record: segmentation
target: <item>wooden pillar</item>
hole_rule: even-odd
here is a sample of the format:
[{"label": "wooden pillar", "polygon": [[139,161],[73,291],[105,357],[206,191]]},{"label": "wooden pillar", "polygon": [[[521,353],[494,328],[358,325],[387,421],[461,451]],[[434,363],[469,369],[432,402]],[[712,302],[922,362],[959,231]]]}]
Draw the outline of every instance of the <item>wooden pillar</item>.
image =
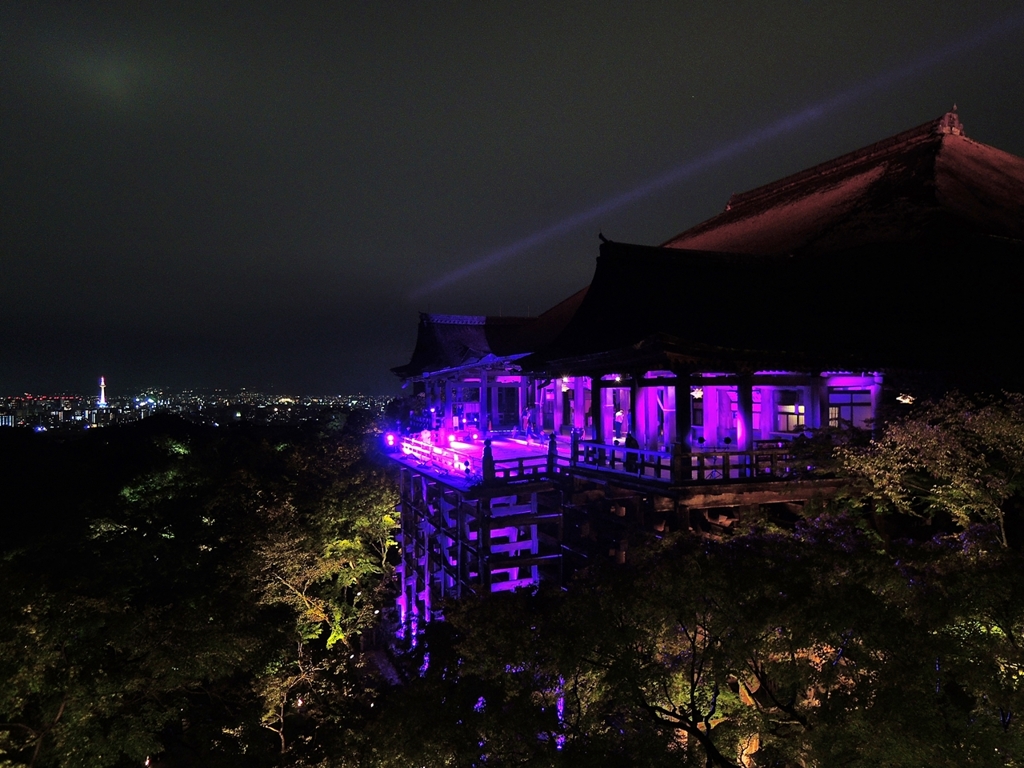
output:
[{"label": "wooden pillar", "polygon": [[446,379],[444,382],[444,397],[443,426],[443,433],[446,434],[452,429],[453,409],[453,403],[456,383]]},{"label": "wooden pillar", "polygon": [[691,417],[692,399],[690,393],[690,379],[688,374],[680,374],[675,387],[675,403],[676,407],[675,418],[676,439],[671,449],[672,453],[671,477],[674,484],[688,481],[692,479],[691,458]]},{"label": "wooden pillar", "polygon": [[884,430],[879,415],[882,404],[882,393],[883,377],[880,375],[875,375],[873,383],[870,388],[871,397],[872,433],[872,438],[876,440],[880,439]]},{"label": "wooden pillar", "polygon": [[720,428],[719,402],[721,393],[720,387],[713,384],[714,379],[702,379],[704,422],[703,433],[706,447],[718,447],[721,441]]},{"label": "wooden pillar", "polygon": [[545,420],[544,415],[546,392],[547,387],[550,386],[550,379],[536,381],[535,388],[534,413],[535,427],[535,437],[543,433]]},{"label": "wooden pillar", "polygon": [[522,416],[528,406],[530,393],[531,379],[525,376],[520,376],[518,392],[518,407],[516,413],[516,428],[525,430]]},{"label": "wooden pillar", "polygon": [[675,389],[675,402],[676,408],[675,417],[676,443],[680,444],[684,453],[690,453],[692,449],[691,441],[692,421],[691,415],[692,409],[692,399],[690,391],[690,382],[689,375],[679,375]]},{"label": "wooden pillar", "polygon": [[812,428],[827,428],[829,424],[829,413],[828,380],[825,376],[812,376],[811,396],[812,402],[805,412],[809,415],[813,412],[817,419],[817,423],[806,423],[805,426]]},{"label": "wooden pillar", "polygon": [[553,411],[552,434],[557,434],[560,430],[563,423],[564,395],[562,391],[563,383],[561,377],[552,379],[553,395],[554,393]]},{"label": "wooden pillar", "polygon": [[480,576],[485,592],[491,592],[491,576],[489,564],[491,552],[491,518],[490,499],[485,498],[478,501],[478,515],[477,519],[478,527],[479,569]]},{"label": "wooden pillar", "polygon": [[602,416],[602,387],[603,383],[599,375],[593,377],[592,382],[592,394],[591,412],[594,428],[594,441],[599,443],[603,442],[604,437],[603,433]]},{"label": "wooden pillar", "polygon": [[485,395],[486,405],[485,403],[486,421],[485,428],[488,433],[497,426],[497,421],[494,406],[493,390],[494,390],[493,381],[489,376]]},{"label": "wooden pillar", "polygon": [[630,405],[628,422],[626,426],[626,431],[636,437],[638,433],[638,426],[637,417],[639,389],[638,379],[642,374],[633,371],[630,378]]},{"label": "wooden pillar", "polygon": [[749,451],[753,449],[753,399],[752,376],[748,374],[742,374],[738,377],[737,388],[737,451]]},{"label": "wooden pillar", "polygon": [[457,507],[455,511],[456,539],[456,567],[457,575],[455,587],[455,593],[456,599],[461,599],[463,595],[462,590],[463,584],[468,574],[467,564],[465,562],[465,554],[464,543],[467,532],[464,507],[464,501],[460,494],[456,498]]},{"label": "wooden pillar", "polygon": [[573,425],[575,432],[584,428],[586,423],[585,402],[585,394],[584,377],[580,376],[573,377],[574,397],[574,420]]},{"label": "wooden pillar", "polygon": [[479,399],[479,408],[480,420],[479,429],[482,434],[487,434],[488,426],[490,419],[490,397],[488,396],[489,388],[488,376],[486,371],[481,371],[480,376]]}]

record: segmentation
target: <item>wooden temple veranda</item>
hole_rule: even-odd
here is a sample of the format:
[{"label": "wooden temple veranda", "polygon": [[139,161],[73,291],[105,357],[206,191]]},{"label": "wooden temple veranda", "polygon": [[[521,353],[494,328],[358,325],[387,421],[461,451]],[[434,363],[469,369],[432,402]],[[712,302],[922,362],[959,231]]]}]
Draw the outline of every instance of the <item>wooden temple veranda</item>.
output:
[{"label": "wooden temple veranda", "polygon": [[1024,380],[1024,331],[1020,295],[1024,285],[1024,160],[966,138],[955,111],[932,122],[732,199],[723,213],[655,247],[603,241],[591,284],[536,318],[421,314],[413,358],[395,371],[422,404],[401,432],[387,436],[401,479],[401,624],[413,638],[449,598],[560,581],[592,557],[626,560],[631,542],[674,529],[722,536],[750,514],[796,515],[805,502],[834,494],[839,481],[820,477],[808,459],[794,450],[794,439],[819,429],[875,428],[906,401],[955,386],[975,390]]}]

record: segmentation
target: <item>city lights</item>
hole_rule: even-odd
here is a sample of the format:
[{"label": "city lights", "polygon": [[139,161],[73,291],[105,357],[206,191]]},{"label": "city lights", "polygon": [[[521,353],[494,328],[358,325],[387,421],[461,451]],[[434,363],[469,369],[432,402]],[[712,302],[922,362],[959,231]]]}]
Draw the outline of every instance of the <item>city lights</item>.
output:
[{"label": "city lights", "polygon": [[[359,410],[381,415],[392,398],[384,396],[347,395],[286,398],[244,390],[237,392],[226,390],[148,390],[143,392],[109,393],[103,376],[99,395],[63,393],[40,395],[30,393],[14,396],[0,397],[0,428],[13,427],[31,428],[37,432],[83,429],[130,423],[159,414],[177,415],[192,421],[211,425],[247,423],[256,424],[298,424],[330,418],[332,414]],[[291,405],[278,407],[284,400]]]}]

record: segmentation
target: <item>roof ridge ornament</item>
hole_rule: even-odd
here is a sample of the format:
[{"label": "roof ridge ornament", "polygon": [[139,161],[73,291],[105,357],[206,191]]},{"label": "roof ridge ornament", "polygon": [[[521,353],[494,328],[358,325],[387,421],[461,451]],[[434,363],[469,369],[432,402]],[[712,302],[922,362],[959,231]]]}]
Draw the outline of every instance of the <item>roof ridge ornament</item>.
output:
[{"label": "roof ridge ornament", "polygon": [[950,134],[954,135],[965,136],[962,124],[957,113],[957,105],[954,103],[951,110],[943,115],[937,122],[935,132],[938,134]]}]

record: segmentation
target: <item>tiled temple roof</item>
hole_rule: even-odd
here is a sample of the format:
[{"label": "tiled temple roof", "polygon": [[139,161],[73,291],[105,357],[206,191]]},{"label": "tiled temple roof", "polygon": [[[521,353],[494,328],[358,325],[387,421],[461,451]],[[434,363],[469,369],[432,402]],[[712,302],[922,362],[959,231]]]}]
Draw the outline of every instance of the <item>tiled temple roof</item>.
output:
[{"label": "tiled temple roof", "polygon": [[394,372],[409,377],[511,355],[526,369],[556,375],[558,365],[599,366],[620,360],[673,360],[682,367],[732,366],[734,370],[757,369],[774,360],[788,368],[849,367],[904,369],[948,373],[980,388],[994,381],[1024,384],[1024,312],[1020,311],[1024,274],[1024,159],[966,138],[954,111],[921,126],[733,198],[724,212],[676,236],[660,248],[605,242],[590,286],[536,319],[474,318],[462,328],[448,316],[423,316],[413,361]]},{"label": "tiled temple roof", "polygon": [[602,243],[595,273],[586,297],[562,333],[552,343],[524,361],[525,367],[543,370],[567,360],[627,360],[630,355],[686,361],[697,370],[765,368],[772,362],[790,361],[786,367],[837,367],[860,365],[859,351],[831,335],[821,343],[800,322],[800,281],[805,280],[805,263],[790,256],[755,256],[641,246],[611,242]]},{"label": "tiled temple roof", "polygon": [[604,243],[587,296],[561,335],[549,346],[521,361],[524,369],[559,374],[559,367],[577,369],[586,357],[590,367],[629,357],[671,360],[690,370],[758,370],[775,364],[794,371],[833,368],[866,370],[905,369],[944,374],[949,382],[986,389],[994,385],[1024,384],[1024,318],[1020,298],[1024,280],[1024,245],[1018,241],[963,236],[904,243],[878,244],[851,249],[833,259],[816,254],[776,255],[736,254]]},{"label": "tiled temple roof", "polygon": [[955,111],[931,122],[753,190],[733,196],[722,213],[664,242],[665,247],[761,254],[828,253],[871,244],[913,241],[943,231],[1024,239],[1024,159],[967,138]]},{"label": "tiled temple roof", "polygon": [[456,368],[525,351],[515,343],[517,332],[526,324],[532,322],[534,318],[449,315],[421,313],[416,344],[411,361],[406,365],[391,369],[399,376],[405,378],[430,372]]},{"label": "tiled temple roof", "polygon": [[407,378],[473,366],[498,366],[551,343],[565,327],[578,308],[589,289],[585,288],[537,317],[503,317],[431,314],[421,313],[416,345],[411,361],[406,365],[391,369],[400,377]]}]

